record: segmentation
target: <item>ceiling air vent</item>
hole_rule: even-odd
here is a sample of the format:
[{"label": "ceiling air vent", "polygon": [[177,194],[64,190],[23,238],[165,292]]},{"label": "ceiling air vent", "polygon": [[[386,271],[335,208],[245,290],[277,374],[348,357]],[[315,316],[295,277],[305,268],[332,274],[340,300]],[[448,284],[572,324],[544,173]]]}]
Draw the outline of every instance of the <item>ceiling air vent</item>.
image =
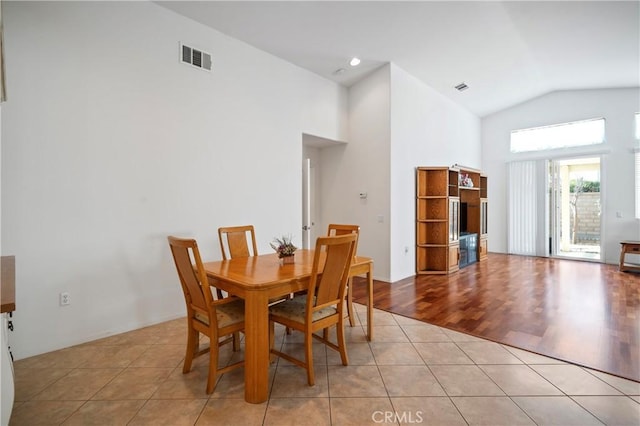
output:
[{"label": "ceiling air vent", "polygon": [[459,91],[463,91],[469,88],[467,84],[463,82],[453,87],[455,88],[455,89]]},{"label": "ceiling air vent", "polygon": [[206,71],[211,71],[212,65],[211,54],[205,52],[201,50],[181,44],[181,62]]}]

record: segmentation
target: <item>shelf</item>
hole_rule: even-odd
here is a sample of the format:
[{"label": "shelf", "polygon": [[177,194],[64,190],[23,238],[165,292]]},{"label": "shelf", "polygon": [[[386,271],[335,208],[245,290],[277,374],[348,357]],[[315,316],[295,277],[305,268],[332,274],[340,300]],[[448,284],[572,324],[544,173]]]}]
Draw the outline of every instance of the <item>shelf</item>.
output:
[{"label": "shelf", "polygon": [[449,241],[449,229],[447,219],[442,221],[422,222],[418,222],[417,239],[417,244],[420,245],[426,244],[441,245],[447,245]]},{"label": "shelf", "polygon": [[441,197],[437,198],[432,198],[426,199],[422,198],[418,199],[417,216],[417,220],[422,220],[437,219],[446,220],[448,216],[447,211],[448,202],[446,197]]},{"label": "shelf", "polygon": [[448,169],[444,168],[436,169],[424,169],[418,168],[417,173],[417,193],[418,197],[429,196],[441,196],[447,194],[448,176]]},{"label": "shelf", "polygon": [[418,248],[417,253],[417,263],[416,268],[418,273],[446,273],[448,256],[448,248],[446,247],[438,247]]}]

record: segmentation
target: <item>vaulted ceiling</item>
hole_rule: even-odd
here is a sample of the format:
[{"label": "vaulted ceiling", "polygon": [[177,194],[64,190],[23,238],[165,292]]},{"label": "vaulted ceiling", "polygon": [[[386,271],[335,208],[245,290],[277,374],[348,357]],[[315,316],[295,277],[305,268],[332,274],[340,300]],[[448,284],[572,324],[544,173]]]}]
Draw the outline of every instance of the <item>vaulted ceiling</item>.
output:
[{"label": "vaulted ceiling", "polygon": [[[640,82],[640,2],[636,1],[540,1],[536,2],[438,1],[286,1],[282,2],[260,1],[158,1],[165,7],[308,70],[346,86],[352,85],[383,64],[391,62],[454,101],[481,117],[552,91],[575,89],[638,87]],[[358,67],[351,67],[348,60],[356,55],[362,62]],[[453,87],[463,82],[470,88],[460,92]]]}]

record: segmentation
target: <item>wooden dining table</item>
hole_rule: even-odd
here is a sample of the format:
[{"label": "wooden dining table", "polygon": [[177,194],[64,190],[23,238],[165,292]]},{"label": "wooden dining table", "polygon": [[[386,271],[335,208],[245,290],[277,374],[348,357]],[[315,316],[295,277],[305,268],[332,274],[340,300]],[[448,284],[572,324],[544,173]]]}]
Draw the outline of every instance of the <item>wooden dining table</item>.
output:
[{"label": "wooden dining table", "polygon": [[[314,257],[314,250],[296,250],[294,264],[282,264],[275,253],[271,254],[209,262],[203,264],[211,285],[245,300],[245,400],[250,403],[262,403],[268,399],[268,384],[270,357],[269,344],[269,300],[308,288]],[[367,337],[370,341],[373,336],[373,259],[356,255],[351,266],[350,277],[367,274]]]}]

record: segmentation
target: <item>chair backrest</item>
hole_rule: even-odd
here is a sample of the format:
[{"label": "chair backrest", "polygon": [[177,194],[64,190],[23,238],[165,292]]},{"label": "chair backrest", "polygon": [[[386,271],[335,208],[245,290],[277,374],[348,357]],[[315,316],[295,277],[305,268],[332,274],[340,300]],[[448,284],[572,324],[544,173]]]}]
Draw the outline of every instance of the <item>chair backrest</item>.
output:
[{"label": "chair backrest", "polygon": [[328,224],[328,230],[327,235],[330,236],[342,235],[354,233],[357,236],[354,249],[354,257],[356,256],[360,229],[360,225],[340,224]]},{"label": "chair backrest", "polygon": [[168,239],[169,243],[183,291],[187,307],[188,317],[193,318],[196,311],[208,317],[211,323],[216,318],[210,318],[211,308],[211,303],[213,299],[206,274],[204,270],[197,243],[194,239],[186,239],[169,236]]},{"label": "chair backrest", "polygon": [[[307,303],[309,307],[318,308],[328,305],[341,303],[344,297],[352,259],[354,255],[355,245],[357,238],[356,234],[350,233],[346,235],[322,237],[318,237],[316,242],[314,259],[310,281]],[[325,256],[324,266],[320,265],[322,256]],[[307,309],[307,315],[311,315],[313,309]]]},{"label": "chair backrest", "polygon": [[[256,256],[258,255],[257,250],[254,228],[252,225],[225,227],[218,228],[218,233],[223,260],[230,258]],[[251,241],[252,252],[249,251],[249,247],[247,241],[248,235]],[[225,248],[225,238],[228,249],[228,254]]]}]

